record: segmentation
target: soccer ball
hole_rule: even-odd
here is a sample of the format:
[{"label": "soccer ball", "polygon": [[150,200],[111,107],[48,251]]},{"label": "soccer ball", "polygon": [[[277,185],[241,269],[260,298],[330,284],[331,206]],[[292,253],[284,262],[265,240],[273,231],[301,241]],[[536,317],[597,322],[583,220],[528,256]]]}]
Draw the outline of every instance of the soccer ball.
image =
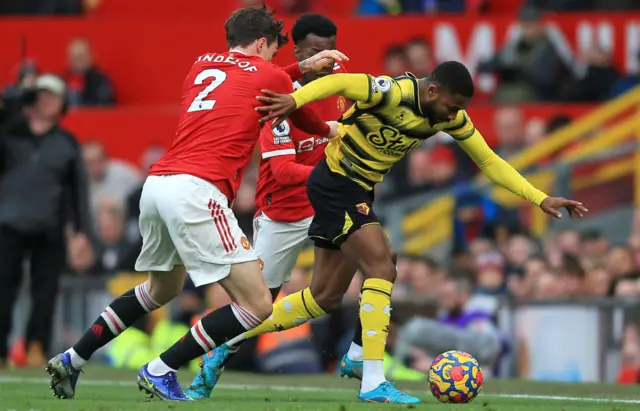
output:
[{"label": "soccer ball", "polygon": [[483,385],[484,379],[482,371],[476,359],[467,353],[459,351],[448,351],[441,354],[435,358],[429,370],[428,377],[430,388],[433,395],[442,403],[466,403],[470,402],[477,397],[481,390]]}]

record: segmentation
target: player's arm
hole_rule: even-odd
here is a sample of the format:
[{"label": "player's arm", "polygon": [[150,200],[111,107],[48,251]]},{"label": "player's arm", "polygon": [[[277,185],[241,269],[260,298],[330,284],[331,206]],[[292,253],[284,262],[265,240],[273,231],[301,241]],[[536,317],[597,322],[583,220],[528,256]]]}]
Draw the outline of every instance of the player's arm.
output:
[{"label": "player's arm", "polygon": [[582,218],[582,213],[587,211],[580,202],[550,196],[535,187],[503,159],[496,154],[487,144],[480,132],[476,129],[465,111],[460,111],[455,120],[444,125],[441,129],[453,137],[461,148],[467,153],[480,169],[490,180],[517,195],[538,206],[544,211],[556,217],[561,218],[559,208],[564,207],[568,209],[570,216],[576,215]]},{"label": "player's arm", "polygon": [[267,105],[255,109],[260,112],[268,114],[260,120],[265,122],[276,118],[276,125],[296,110],[311,102],[323,99],[333,95],[340,95],[350,100],[357,101],[361,107],[366,108],[379,104],[387,93],[399,87],[394,80],[386,76],[374,78],[367,74],[345,74],[341,73],[323,77],[312,82],[299,89],[290,95],[279,94],[269,90],[263,90],[264,96],[257,96],[259,100]]},{"label": "player's arm", "polygon": [[348,57],[339,51],[337,50],[324,50],[300,62],[287,66],[283,68],[292,81],[297,81],[305,74],[312,71],[319,71],[325,68],[333,65],[338,61],[349,61]]},{"label": "player's arm", "polygon": [[261,132],[260,138],[261,158],[268,162],[269,167],[276,182],[282,186],[292,186],[305,184],[313,168],[313,167],[300,164],[296,162],[296,153],[295,146],[291,138],[290,133],[291,129],[289,124],[286,120],[279,125],[272,128],[270,124],[264,126]]},{"label": "player's arm", "polygon": [[[331,133],[336,132],[320,118],[313,109],[306,107],[291,115],[291,120],[296,127],[309,134],[332,137]],[[281,92],[290,93],[294,90],[291,82],[287,75],[282,70],[278,70],[276,74],[273,76],[272,87]],[[276,125],[280,124],[279,121]]]}]

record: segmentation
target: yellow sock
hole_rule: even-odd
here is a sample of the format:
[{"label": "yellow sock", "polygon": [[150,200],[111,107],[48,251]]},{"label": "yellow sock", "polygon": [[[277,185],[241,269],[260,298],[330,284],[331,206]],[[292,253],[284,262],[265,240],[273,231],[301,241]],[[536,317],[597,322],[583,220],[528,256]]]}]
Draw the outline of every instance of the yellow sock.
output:
[{"label": "yellow sock", "polygon": [[390,320],[392,283],[382,279],[372,278],[365,281],[362,288],[362,293],[360,309],[360,319],[362,324],[363,360],[380,360],[384,359],[386,341]]},{"label": "yellow sock", "polygon": [[274,303],[272,316],[266,320],[258,327],[245,333],[247,339],[267,333],[289,329],[305,323],[311,319],[319,317],[326,314],[316,302],[311,294],[309,288],[306,288],[301,291],[287,296]]}]

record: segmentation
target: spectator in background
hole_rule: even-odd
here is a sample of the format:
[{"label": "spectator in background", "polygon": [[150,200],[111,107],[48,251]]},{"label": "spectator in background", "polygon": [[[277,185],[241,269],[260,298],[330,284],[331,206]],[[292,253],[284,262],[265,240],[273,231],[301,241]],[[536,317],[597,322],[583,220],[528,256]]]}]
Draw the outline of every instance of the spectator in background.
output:
[{"label": "spectator in background", "polygon": [[[443,284],[440,295],[440,304],[444,314],[437,320],[420,317],[415,317],[409,320],[398,332],[395,345],[395,360],[401,362],[410,361],[416,349],[425,353],[432,359],[441,352],[453,349],[467,352],[474,356],[479,362],[488,371],[494,366],[503,348],[501,336],[494,323],[495,306],[484,305],[484,299],[477,299],[473,297],[471,284],[467,279],[449,278]],[[428,366],[431,361],[420,361]],[[419,371],[427,372],[429,369],[420,369]]]},{"label": "spectator in background", "polygon": [[607,255],[606,260],[607,267],[612,276],[612,283],[609,295],[615,295],[619,283],[628,280],[637,280],[640,276],[638,272],[638,267],[633,252],[630,248],[623,246],[618,246],[610,249]]},{"label": "spectator in background", "polygon": [[435,66],[435,63],[432,56],[432,52],[430,47],[424,38],[414,38],[405,45],[405,52],[409,67],[409,71],[419,78],[427,77],[431,72]]},{"label": "spectator in background", "polygon": [[614,98],[629,91],[640,84],[640,49],[636,55],[636,69],[635,73],[619,78],[617,82],[613,85],[612,90],[612,97]]},{"label": "spectator in background", "polygon": [[586,230],[580,233],[580,243],[581,253],[590,256],[600,258],[604,257],[607,252],[609,248],[608,242],[605,236],[599,230],[595,229],[589,229],[591,230]]},{"label": "spectator in background", "polygon": [[489,61],[481,63],[478,68],[479,72],[491,72],[497,74],[500,78],[500,82],[494,98],[496,102],[504,103],[530,101],[548,101],[558,99],[565,83],[572,79],[572,72],[562,59],[549,37],[538,9],[525,7],[521,10],[519,29],[516,38],[505,46],[500,52]]},{"label": "spectator in background", "polygon": [[68,89],[69,104],[73,107],[104,106],[110,106],[115,104],[115,94],[110,80],[94,63],[90,44],[87,39],[81,38],[76,38],[69,43],[68,50],[68,71],[65,78],[67,83]]},{"label": "spectator in background", "polygon": [[125,214],[124,205],[120,201],[103,197],[99,202],[97,214],[97,240],[94,246],[96,259],[95,264],[92,269],[93,274],[112,274],[119,270],[123,269],[123,260],[130,253],[130,249],[135,245],[127,238],[125,230]]},{"label": "spectator in background", "polygon": [[572,82],[565,94],[563,100],[577,102],[599,102],[608,99],[611,95],[614,86],[619,79],[620,75],[613,66],[611,59],[611,55],[602,48],[598,46],[593,46],[586,54],[580,64],[582,69],[582,74]]},{"label": "spectator in background", "polygon": [[83,149],[84,159],[89,172],[90,192],[90,199],[94,216],[97,213],[98,205],[102,198],[112,198],[124,204],[129,194],[139,187],[142,182],[141,174],[132,166],[122,161],[109,158],[103,145],[97,141],[89,141],[84,144]]},{"label": "spectator in background", "polygon": [[574,11],[587,11],[591,10],[591,5],[589,0],[527,0],[525,4],[526,6],[539,8],[539,9],[547,11],[563,12]]},{"label": "spectator in background", "polygon": [[494,118],[494,124],[495,130],[498,140],[498,147],[496,151],[502,158],[508,158],[524,149],[526,144],[525,140],[524,127],[525,120],[522,111],[516,107],[504,107],[496,110]]},{"label": "spectator in background", "polygon": [[383,72],[387,75],[394,78],[404,75],[407,70],[408,72],[408,64],[404,48],[401,46],[394,45],[387,48],[384,58],[384,68]]},{"label": "spectator in background", "polygon": [[65,231],[70,216],[74,231],[71,240],[77,247],[88,246],[87,234],[90,230],[86,172],[82,159],[81,149],[74,136],[61,128],[59,124],[65,105],[65,86],[63,80],[48,73],[37,78],[31,106],[26,109],[26,113],[0,132],[0,222],[0,366],[6,364],[7,339],[12,327],[12,312],[22,279],[25,259],[29,259],[30,269],[32,310],[26,334],[28,363],[32,366],[44,366],[47,360],[45,356],[51,337],[54,309],[58,293],[58,281],[65,267],[66,246]]},{"label": "spectator in background", "polygon": [[399,0],[361,0],[360,5],[358,9],[358,13],[364,15],[380,15],[385,14],[396,15],[402,13],[402,2]]},{"label": "spectator in background", "polygon": [[21,114],[25,104],[25,96],[35,88],[35,84],[38,74],[38,69],[33,61],[25,61],[19,65],[18,70],[16,83],[12,85],[7,86],[2,92],[0,100],[0,126],[15,117]]}]

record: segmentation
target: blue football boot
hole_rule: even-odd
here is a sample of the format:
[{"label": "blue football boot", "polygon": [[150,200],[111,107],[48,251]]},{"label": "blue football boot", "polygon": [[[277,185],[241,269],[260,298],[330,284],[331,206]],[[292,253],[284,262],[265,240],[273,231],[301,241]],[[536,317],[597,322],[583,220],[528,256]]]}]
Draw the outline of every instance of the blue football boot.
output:
[{"label": "blue football boot", "polygon": [[340,363],[339,370],[339,375],[344,378],[355,379],[361,380],[363,373],[363,361],[356,361],[349,359],[347,354],[345,354],[342,359]]},{"label": "blue football boot", "polygon": [[230,352],[229,348],[225,343],[213,350],[202,357],[202,364],[200,370],[186,390],[186,394],[193,399],[205,399],[209,398],[221,375],[224,369],[224,365],[229,356]]},{"label": "blue football boot", "polygon": [[176,373],[172,371],[160,376],[154,376],[149,373],[147,364],[140,369],[137,379],[137,383],[141,391],[145,391],[149,394],[149,398],[156,397],[168,401],[191,401],[191,399],[185,395],[177,380]]},{"label": "blue football boot", "polygon": [[45,367],[45,369],[51,377],[50,387],[53,391],[53,395],[61,399],[69,399],[75,397],[75,389],[81,370],[74,369],[71,363],[71,357],[69,353],[61,353],[50,360]]},{"label": "blue football boot", "polygon": [[364,402],[379,403],[404,404],[417,404],[421,402],[421,400],[397,389],[393,383],[385,381],[373,390],[368,392],[359,394],[359,399]]}]

